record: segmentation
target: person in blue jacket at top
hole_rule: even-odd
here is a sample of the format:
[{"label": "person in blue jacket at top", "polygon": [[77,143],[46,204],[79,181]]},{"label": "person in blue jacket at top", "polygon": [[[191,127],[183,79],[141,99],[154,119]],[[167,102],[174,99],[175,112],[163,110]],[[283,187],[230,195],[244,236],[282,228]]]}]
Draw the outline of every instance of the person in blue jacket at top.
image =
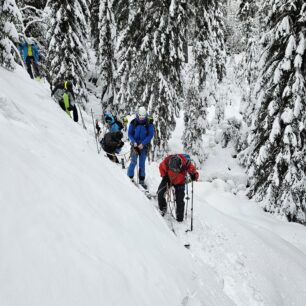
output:
[{"label": "person in blue jacket at top", "polygon": [[131,142],[132,146],[131,162],[130,163],[127,174],[133,181],[135,166],[136,168],[138,156],[139,158],[139,184],[146,188],[145,179],[145,163],[148,151],[147,149],[154,135],[154,131],[153,120],[148,115],[145,108],[142,105],[139,109],[136,115],[136,118],[131,121],[129,125],[128,132],[128,136]]},{"label": "person in blue jacket at top", "polygon": [[109,132],[116,132],[121,131],[124,127],[122,123],[118,120],[117,120],[116,116],[114,116],[110,113],[106,113],[108,112],[104,113],[104,117],[105,121],[106,122],[108,126]]},{"label": "person in blue jacket at top", "polygon": [[[31,38],[25,38],[24,42],[19,43],[18,48],[19,51],[27,67],[27,70],[29,74],[32,79],[34,78],[33,73],[34,72],[36,78],[40,77],[39,69],[38,68],[39,54],[39,50],[37,45],[33,39]],[[33,69],[35,71],[32,71],[31,66],[32,63]]]}]

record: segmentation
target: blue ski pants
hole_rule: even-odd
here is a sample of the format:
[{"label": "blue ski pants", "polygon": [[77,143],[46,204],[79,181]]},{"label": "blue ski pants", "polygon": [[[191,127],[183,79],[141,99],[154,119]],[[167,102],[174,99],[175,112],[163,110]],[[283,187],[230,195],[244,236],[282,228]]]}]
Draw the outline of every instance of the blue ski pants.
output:
[{"label": "blue ski pants", "polygon": [[134,177],[134,171],[137,164],[137,160],[139,156],[139,177],[140,179],[144,179],[145,177],[145,163],[147,155],[147,151],[146,148],[142,148],[144,149],[140,150],[139,154],[133,150],[131,156],[131,160],[127,173],[129,177]]}]

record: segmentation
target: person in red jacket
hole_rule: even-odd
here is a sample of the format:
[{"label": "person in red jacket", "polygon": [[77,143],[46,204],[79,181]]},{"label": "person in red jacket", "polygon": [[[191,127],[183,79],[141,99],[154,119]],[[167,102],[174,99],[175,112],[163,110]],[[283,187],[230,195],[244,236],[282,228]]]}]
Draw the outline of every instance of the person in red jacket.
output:
[{"label": "person in red jacket", "polygon": [[184,218],[184,213],[185,201],[184,203],[185,191],[186,177],[188,172],[193,181],[198,180],[199,176],[198,172],[193,164],[185,155],[181,154],[176,154],[174,155],[169,155],[160,163],[159,168],[162,179],[157,192],[158,194],[158,200],[159,208],[161,212],[162,216],[164,216],[167,210],[167,204],[164,196],[166,192],[168,187],[172,186],[175,188],[176,210],[176,217],[178,222],[182,222]]}]

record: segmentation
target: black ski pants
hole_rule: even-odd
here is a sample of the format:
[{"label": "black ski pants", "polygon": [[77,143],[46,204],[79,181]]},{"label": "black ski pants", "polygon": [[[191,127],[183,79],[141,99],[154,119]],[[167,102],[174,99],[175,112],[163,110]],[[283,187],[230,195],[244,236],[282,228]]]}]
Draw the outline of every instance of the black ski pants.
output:
[{"label": "black ski pants", "polygon": [[[37,63],[35,61],[33,56],[27,56],[26,61],[27,71],[32,79],[34,78],[33,72],[34,72],[36,78],[37,77],[39,76],[39,71]],[[33,71],[32,70],[33,67]]]},{"label": "black ski pants", "polygon": [[[184,212],[185,204],[184,200],[185,194],[185,184],[181,185],[175,185],[171,186],[174,187],[175,191],[176,211],[176,218],[178,222],[179,222],[183,221],[184,217]],[[158,188],[158,199],[159,209],[164,212],[168,211],[167,210],[167,203],[165,198],[165,194],[170,185],[168,177],[163,177],[163,178]]]},{"label": "black ski pants", "polygon": [[[73,120],[76,122],[78,122],[78,112],[75,104],[72,108],[70,105],[70,107],[73,113]],[[62,99],[59,103],[60,107],[65,111],[66,111],[65,107],[64,102]]]}]

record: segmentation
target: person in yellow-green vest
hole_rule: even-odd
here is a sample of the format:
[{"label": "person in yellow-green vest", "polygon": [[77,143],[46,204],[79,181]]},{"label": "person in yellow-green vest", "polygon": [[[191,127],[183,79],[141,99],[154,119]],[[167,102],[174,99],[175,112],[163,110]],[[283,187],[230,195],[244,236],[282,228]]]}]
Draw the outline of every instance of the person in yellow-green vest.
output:
[{"label": "person in yellow-green vest", "polygon": [[31,78],[39,78],[40,76],[39,70],[38,68],[39,54],[39,50],[37,45],[33,39],[31,38],[25,38],[25,40],[18,45],[18,49],[23,59],[26,64],[27,70]]},{"label": "person in yellow-green vest", "polygon": [[51,95],[52,96],[57,100],[61,108],[71,117],[71,110],[73,113],[73,118],[75,122],[78,122],[78,114],[77,109],[75,103],[75,95],[73,89],[73,83],[70,81],[65,81],[55,85],[54,89],[52,90]]}]

